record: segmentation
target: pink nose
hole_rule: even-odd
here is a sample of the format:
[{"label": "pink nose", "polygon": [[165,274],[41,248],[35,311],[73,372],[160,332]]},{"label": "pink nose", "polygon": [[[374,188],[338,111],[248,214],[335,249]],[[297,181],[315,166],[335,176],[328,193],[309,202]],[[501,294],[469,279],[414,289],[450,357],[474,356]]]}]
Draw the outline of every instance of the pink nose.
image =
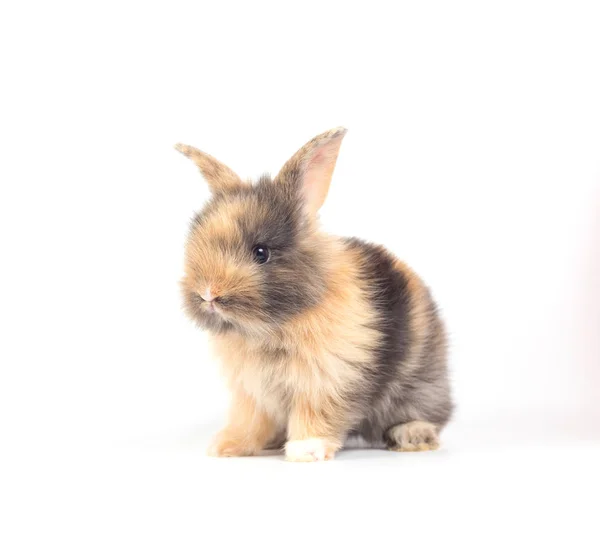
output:
[{"label": "pink nose", "polygon": [[208,302],[212,302],[216,297],[213,294],[209,285],[200,295],[202,299]]}]

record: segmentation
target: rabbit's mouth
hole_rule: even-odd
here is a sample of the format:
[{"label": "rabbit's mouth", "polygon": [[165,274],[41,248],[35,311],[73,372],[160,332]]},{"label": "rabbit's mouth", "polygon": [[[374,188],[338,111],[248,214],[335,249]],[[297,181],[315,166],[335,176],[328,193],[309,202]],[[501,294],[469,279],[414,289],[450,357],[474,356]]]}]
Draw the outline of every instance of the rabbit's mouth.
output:
[{"label": "rabbit's mouth", "polygon": [[216,305],[221,301],[217,298],[209,301],[205,300],[201,297],[201,304],[202,310],[207,312],[211,314],[216,314],[220,312],[220,307]]}]

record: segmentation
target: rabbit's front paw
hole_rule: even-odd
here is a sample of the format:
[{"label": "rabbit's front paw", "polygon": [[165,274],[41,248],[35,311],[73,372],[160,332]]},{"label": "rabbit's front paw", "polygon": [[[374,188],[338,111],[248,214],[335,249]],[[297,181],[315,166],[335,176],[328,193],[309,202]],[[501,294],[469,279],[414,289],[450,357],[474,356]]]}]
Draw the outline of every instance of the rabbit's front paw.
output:
[{"label": "rabbit's front paw", "polygon": [[318,438],[307,438],[309,439],[288,441],[285,447],[286,460],[294,462],[304,462],[323,461],[332,459],[337,449],[334,445],[324,439]]},{"label": "rabbit's front paw", "polygon": [[256,446],[250,445],[239,436],[230,433],[226,431],[221,431],[214,439],[207,452],[208,456],[219,457],[231,457],[248,456],[256,454],[261,449],[257,449]]}]

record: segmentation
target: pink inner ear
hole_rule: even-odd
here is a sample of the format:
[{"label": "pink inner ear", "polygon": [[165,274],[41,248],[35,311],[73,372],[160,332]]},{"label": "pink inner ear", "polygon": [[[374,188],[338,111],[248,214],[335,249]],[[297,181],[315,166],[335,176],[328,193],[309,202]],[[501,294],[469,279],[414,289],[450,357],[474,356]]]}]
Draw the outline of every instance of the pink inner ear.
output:
[{"label": "pink inner ear", "polygon": [[323,147],[316,150],[314,154],[309,163],[309,167],[317,167],[323,165],[325,161],[325,157],[327,153],[327,147]]},{"label": "pink inner ear", "polygon": [[303,187],[305,199],[308,207],[312,213],[316,213],[322,205],[327,195],[341,142],[341,140],[335,140],[317,149],[311,156],[307,164],[303,179]]}]

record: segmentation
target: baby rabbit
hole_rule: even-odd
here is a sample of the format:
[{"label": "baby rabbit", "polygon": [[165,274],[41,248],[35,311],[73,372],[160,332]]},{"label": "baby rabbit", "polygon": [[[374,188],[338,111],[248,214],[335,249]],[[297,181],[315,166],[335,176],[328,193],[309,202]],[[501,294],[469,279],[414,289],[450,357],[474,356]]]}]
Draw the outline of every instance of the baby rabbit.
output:
[{"label": "baby rabbit", "polygon": [[355,239],[330,236],[319,231],[317,213],[326,197],[345,130],[337,127],[314,138],[293,155],[274,179],[264,175],[255,184],[241,180],[234,172],[213,157],[190,146],[179,144],[175,148],[195,162],[212,190],[212,198],[192,222],[185,253],[185,275],[182,282],[186,312],[200,326],[209,332],[233,396],[228,424],[216,437],[208,453],[218,456],[244,456],[257,454],[266,447],[284,447],[287,461],[329,461],[351,435],[357,435],[396,451],[415,451],[437,449],[439,432],[451,417],[452,404],[447,371],[445,330],[428,289],[413,271],[384,248]]}]

